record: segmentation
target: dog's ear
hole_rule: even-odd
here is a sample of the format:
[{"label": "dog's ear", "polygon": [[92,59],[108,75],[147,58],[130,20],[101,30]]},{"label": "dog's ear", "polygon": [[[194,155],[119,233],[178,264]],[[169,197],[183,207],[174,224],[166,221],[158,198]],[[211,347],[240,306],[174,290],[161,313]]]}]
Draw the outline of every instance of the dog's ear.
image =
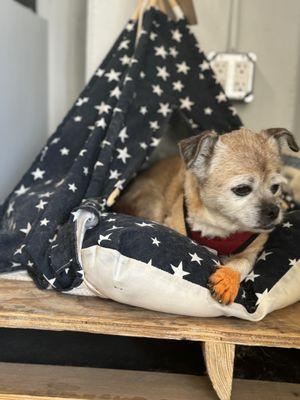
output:
[{"label": "dog's ear", "polygon": [[197,160],[197,166],[202,164],[208,161],[213,152],[213,149],[218,138],[218,134],[216,132],[207,130],[198,135],[187,138],[180,141],[179,144],[180,153],[187,167],[188,168],[192,168]]},{"label": "dog's ear", "polygon": [[281,150],[282,144],[284,140],[288,145],[291,150],[295,152],[299,152],[299,147],[295,140],[294,136],[291,132],[284,128],[268,128],[270,129],[263,130],[262,133],[268,135],[266,136],[273,137],[278,143]]}]

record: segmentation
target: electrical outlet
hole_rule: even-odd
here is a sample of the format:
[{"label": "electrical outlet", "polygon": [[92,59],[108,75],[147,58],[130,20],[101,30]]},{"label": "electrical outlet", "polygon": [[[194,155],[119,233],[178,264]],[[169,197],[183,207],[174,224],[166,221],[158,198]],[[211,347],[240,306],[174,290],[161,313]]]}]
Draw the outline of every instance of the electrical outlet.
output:
[{"label": "electrical outlet", "polygon": [[227,97],[231,100],[248,102],[252,101],[254,97],[253,92],[255,65],[257,58],[254,53],[240,53],[212,52],[207,55],[211,65],[211,66],[219,82],[222,86]]}]

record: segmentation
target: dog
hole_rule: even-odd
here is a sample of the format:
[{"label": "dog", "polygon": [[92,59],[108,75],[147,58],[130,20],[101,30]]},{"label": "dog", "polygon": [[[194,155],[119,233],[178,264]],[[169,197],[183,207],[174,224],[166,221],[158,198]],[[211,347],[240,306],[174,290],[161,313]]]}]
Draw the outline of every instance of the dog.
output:
[{"label": "dog", "polygon": [[231,304],[238,294],[240,283],[252,270],[258,255],[262,250],[270,232],[284,219],[284,205],[281,199],[281,186],[285,179],[281,173],[281,152],[284,141],[294,153],[300,150],[291,132],[283,128],[273,128],[264,130],[258,133],[243,128],[219,135],[213,131],[205,131],[198,135],[182,140],[179,144],[180,155],[160,161],[148,170],[138,176],[119,199],[114,207],[116,211],[156,221],[187,235],[199,243],[217,250],[221,248],[221,263],[210,277],[208,286],[213,297],[224,305]]}]

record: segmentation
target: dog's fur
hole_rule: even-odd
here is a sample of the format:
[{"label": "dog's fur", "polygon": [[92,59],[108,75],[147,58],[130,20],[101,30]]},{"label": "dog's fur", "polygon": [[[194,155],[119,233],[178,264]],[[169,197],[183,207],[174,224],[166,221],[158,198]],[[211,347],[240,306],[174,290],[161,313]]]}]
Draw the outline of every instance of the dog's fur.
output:
[{"label": "dog's fur", "polygon": [[[271,192],[272,185],[279,185],[285,180],[281,174],[281,142],[286,141],[292,151],[299,151],[298,147],[291,133],[283,128],[266,129],[258,134],[244,128],[219,136],[211,131],[206,131],[201,134],[184,140],[179,143],[181,155],[160,161],[147,171],[139,175],[116,203],[115,209],[121,212],[160,222],[186,235],[182,210],[184,197],[187,209],[187,222],[192,231],[201,231],[202,236],[213,237],[226,237],[236,232],[243,231],[259,232],[257,238],[241,253],[222,259],[223,264],[210,278],[210,286],[213,296],[223,304],[229,304],[233,302],[238,292],[240,282],[251,270],[268,237],[269,232],[282,221],[283,211],[280,187],[275,194]],[[245,196],[238,195],[233,191],[240,190],[241,186],[250,188],[251,192]]]}]

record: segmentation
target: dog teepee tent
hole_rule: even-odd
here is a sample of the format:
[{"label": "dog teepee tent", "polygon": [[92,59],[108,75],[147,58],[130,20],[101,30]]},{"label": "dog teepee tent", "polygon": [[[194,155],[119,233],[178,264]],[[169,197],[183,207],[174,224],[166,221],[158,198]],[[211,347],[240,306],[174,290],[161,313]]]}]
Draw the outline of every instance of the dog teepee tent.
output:
[{"label": "dog teepee tent", "polygon": [[[147,157],[157,145],[167,126],[173,112],[176,108],[197,132],[207,129],[214,129],[220,133],[240,126],[241,122],[226,98],[197,42],[191,33],[184,18],[174,21],[168,20],[165,14],[152,7],[144,13],[142,25],[137,42],[137,22],[130,20],[113,47],[63,121],[1,208],[0,272],[27,268],[42,286],[46,286],[45,271],[67,265],[70,271],[80,271],[76,255],[75,242],[67,221],[73,210],[89,198],[96,198],[103,211],[112,203],[113,197],[121,191],[139,169]],[[64,251],[60,251],[61,255],[60,266],[54,266],[49,255],[50,249],[55,249],[57,235],[66,235],[64,242]],[[81,276],[74,272],[68,285],[73,286],[80,282]],[[51,272],[47,279],[51,281]]]}]

